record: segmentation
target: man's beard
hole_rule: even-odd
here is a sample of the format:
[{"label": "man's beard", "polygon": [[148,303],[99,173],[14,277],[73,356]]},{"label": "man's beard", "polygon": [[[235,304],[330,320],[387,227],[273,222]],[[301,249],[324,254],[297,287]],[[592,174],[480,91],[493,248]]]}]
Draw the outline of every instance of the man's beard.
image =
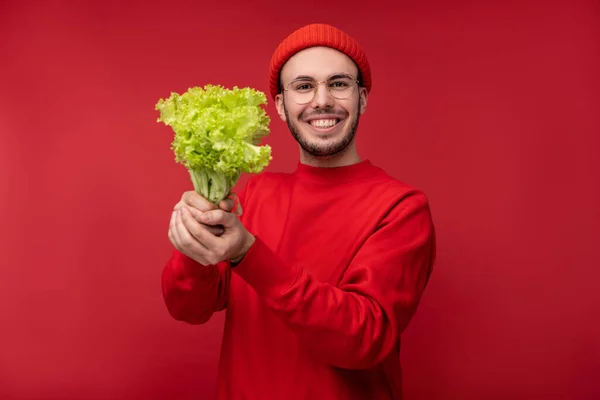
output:
[{"label": "man's beard", "polygon": [[[293,136],[304,151],[313,156],[318,157],[328,157],[333,156],[345,150],[355,137],[359,121],[359,112],[351,121],[348,130],[340,140],[332,142],[326,143],[310,142],[301,132],[295,121],[291,120],[284,103],[284,110],[288,127]],[[327,114],[335,114],[332,110],[326,109],[310,114],[312,115]]]}]

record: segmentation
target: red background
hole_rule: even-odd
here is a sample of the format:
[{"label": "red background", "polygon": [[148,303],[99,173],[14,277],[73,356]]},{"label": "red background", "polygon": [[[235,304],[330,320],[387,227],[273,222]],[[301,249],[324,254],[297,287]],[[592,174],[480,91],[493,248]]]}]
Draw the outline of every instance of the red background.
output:
[{"label": "red background", "polygon": [[[160,295],[160,273],[171,249],[166,234],[171,207],[191,185],[185,169],[173,161],[170,129],[156,122],[155,102],[173,92],[208,83],[255,87],[266,92],[268,60],[277,43],[292,30],[308,22],[325,21],[343,28],[362,42],[372,63],[374,87],[359,132],[359,152],[395,176],[425,190],[430,197],[439,236],[438,265],[418,313],[406,333],[403,356],[407,399],[600,399],[600,374],[599,137],[600,6],[598,2],[448,2],[437,1],[388,3],[227,1],[223,2],[117,1],[36,3],[0,1],[0,263],[0,399],[213,399],[223,314],[215,317],[206,325],[192,327],[170,319]],[[275,148],[271,170],[288,171],[295,167],[298,149],[269,102],[273,131],[267,142]]]}]

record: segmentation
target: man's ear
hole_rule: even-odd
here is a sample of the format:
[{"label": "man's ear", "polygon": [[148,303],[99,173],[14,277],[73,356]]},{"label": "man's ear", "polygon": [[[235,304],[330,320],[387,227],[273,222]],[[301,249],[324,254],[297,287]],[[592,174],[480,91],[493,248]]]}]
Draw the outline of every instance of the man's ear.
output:
[{"label": "man's ear", "polygon": [[362,87],[360,87],[359,100],[360,102],[359,107],[359,111],[361,115],[366,111],[366,109],[368,101],[368,93],[366,88]]},{"label": "man's ear", "polygon": [[275,104],[277,109],[277,111],[281,119],[285,122],[286,122],[286,118],[284,106],[283,100],[284,101],[282,92],[280,93],[276,96],[275,100]]}]

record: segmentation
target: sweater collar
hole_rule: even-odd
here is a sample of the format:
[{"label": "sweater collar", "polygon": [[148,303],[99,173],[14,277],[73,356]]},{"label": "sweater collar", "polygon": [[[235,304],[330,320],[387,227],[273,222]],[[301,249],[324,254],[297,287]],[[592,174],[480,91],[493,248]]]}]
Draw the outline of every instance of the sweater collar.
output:
[{"label": "sweater collar", "polygon": [[293,173],[298,179],[315,181],[333,184],[354,181],[368,176],[372,176],[373,172],[373,167],[370,160],[364,160],[354,164],[346,166],[329,168],[323,167],[316,167],[298,162],[296,171]]}]

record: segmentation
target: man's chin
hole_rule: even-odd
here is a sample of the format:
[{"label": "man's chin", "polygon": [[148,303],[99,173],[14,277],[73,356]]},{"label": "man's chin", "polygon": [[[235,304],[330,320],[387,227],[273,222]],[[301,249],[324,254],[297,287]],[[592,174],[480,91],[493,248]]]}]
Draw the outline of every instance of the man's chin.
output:
[{"label": "man's chin", "polygon": [[304,137],[296,139],[304,151],[316,157],[327,157],[336,155],[346,149],[349,143],[342,139],[335,140],[324,136],[309,139],[304,136]]}]

